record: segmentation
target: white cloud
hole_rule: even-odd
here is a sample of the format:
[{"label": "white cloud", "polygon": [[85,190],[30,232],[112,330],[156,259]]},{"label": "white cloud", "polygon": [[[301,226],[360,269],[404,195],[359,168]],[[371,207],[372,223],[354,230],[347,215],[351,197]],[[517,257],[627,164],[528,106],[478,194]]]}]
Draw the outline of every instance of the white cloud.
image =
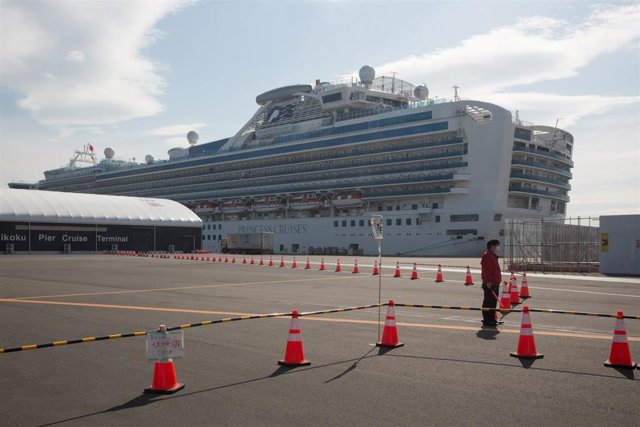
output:
[{"label": "white cloud", "polygon": [[72,50],[67,54],[66,59],[67,61],[74,62],[79,62],[77,63],[85,62],[86,58],[83,52],[79,50]]},{"label": "white cloud", "polygon": [[41,124],[65,127],[74,126],[90,126],[116,123],[134,118],[152,116],[164,109],[158,99],[165,82],[158,73],[158,66],[142,55],[143,49],[160,36],[154,28],[158,21],[186,3],[182,0],[169,0],[153,2],[81,2],[62,0],[58,1],[0,2],[0,25],[2,32],[0,54],[0,84],[20,95],[18,105],[27,111]]},{"label": "white cloud", "polygon": [[487,93],[476,98],[497,104],[512,111],[526,112],[526,115],[521,114],[520,119],[538,124],[554,125],[556,119],[561,118],[560,127],[567,127],[572,125],[581,118],[593,114],[603,113],[614,108],[640,102],[640,96],[631,96],[563,95],[534,92],[513,92],[509,93]]},{"label": "white cloud", "polygon": [[186,137],[187,133],[192,130],[196,130],[206,125],[203,123],[191,123],[187,124],[180,124],[165,126],[151,130],[146,134],[154,136],[173,136],[182,135]]},{"label": "white cloud", "polygon": [[173,137],[170,137],[163,140],[166,146],[171,147],[186,147],[189,145],[186,136],[177,136]]},{"label": "white cloud", "polygon": [[572,26],[566,22],[546,17],[530,17],[519,21],[514,25],[497,28],[487,33],[473,36],[463,41],[457,46],[419,55],[411,56],[392,62],[375,66],[377,75],[388,75],[392,72],[397,72],[399,78],[420,84],[426,78],[433,94],[452,94],[451,85],[456,83],[463,87],[466,97],[473,97],[477,93],[483,94],[497,92],[516,85],[523,85],[575,76],[579,70],[601,55],[622,49],[640,38],[640,27],[639,22],[640,4],[596,9],[582,24]]},{"label": "white cloud", "polygon": [[520,109],[522,119],[538,123],[553,124],[558,117],[563,117],[562,126],[569,126],[582,117],[640,101],[639,96],[609,96],[587,95],[575,96],[536,92],[513,92],[508,89],[513,87],[572,77],[598,57],[622,49],[631,48],[637,51],[637,42],[640,38],[640,4],[596,9],[583,23],[572,26],[561,20],[539,16],[522,19],[513,25],[497,28],[486,33],[473,36],[463,41],[457,46],[408,57],[388,63],[375,66],[377,75],[389,75],[395,71],[400,79],[421,84],[426,79],[432,95],[450,97],[454,94],[451,86],[455,83],[461,86],[460,93],[463,98],[480,99],[498,104],[512,110]]}]

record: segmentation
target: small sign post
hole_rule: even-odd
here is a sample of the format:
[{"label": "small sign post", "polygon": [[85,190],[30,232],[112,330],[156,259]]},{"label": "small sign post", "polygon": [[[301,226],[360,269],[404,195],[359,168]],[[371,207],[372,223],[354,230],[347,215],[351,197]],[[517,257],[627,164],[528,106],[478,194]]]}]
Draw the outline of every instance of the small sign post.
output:
[{"label": "small sign post", "polygon": [[[381,247],[384,234],[383,225],[383,216],[381,215],[375,214],[370,217],[370,222],[372,229],[373,236],[376,241],[377,246],[379,255],[378,258],[378,264],[380,271],[378,276],[379,282],[378,305],[381,304],[381,292],[382,270]],[[376,339],[380,338],[381,309],[380,305],[378,307],[378,336]]]},{"label": "small sign post", "polygon": [[151,332],[147,334],[146,348],[147,358],[149,360],[154,360],[165,361],[169,359],[184,357],[184,331],[180,330],[172,331],[166,331],[166,326],[161,325],[158,332]]}]

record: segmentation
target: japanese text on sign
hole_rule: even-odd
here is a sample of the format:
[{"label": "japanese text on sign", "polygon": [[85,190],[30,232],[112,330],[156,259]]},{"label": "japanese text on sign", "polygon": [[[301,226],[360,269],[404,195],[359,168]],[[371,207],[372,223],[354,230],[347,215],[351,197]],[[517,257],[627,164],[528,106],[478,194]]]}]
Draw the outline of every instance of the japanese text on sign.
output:
[{"label": "japanese text on sign", "polygon": [[147,334],[146,348],[147,358],[150,360],[160,360],[172,358],[184,357],[184,332],[180,329],[179,331],[157,332],[151,332]]}]

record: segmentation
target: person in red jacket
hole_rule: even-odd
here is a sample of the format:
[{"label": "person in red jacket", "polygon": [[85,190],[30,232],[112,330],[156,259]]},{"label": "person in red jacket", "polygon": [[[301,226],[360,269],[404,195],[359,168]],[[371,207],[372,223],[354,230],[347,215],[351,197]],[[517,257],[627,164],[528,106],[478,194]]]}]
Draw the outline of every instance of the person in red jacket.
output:
[{"label": "person in red jacket", "polygon": [[[494,239],[487,242],[487,250],[482,256],[481,262],[482,274],[482,288],[484,292],[484,297],[482,305],[483,308],[496,308],[498,300],[497,296],[501,282],[501,272],[498,260],[498,250],[500,242]],[[487,311],[483,311],[483,324],[486,326],[495,326],[499,323],[495,319],[495,312]]]}]

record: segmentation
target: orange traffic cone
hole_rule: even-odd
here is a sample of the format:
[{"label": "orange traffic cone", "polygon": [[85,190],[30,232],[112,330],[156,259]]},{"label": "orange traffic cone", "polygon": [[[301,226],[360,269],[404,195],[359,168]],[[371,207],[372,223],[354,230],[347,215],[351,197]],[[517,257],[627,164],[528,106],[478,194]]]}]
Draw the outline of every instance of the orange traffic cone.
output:
[{"label": "orange traffic cone", "polygon": [[284,258],[285,257],[281,256],[281,260],[279,266],[280,267],[284,267],[285,265]]},{"label": "orange traffic cone", "polygon": [[444,281],[442,271],[441,266],[439,263],[436,277],[435,282],[442,282]]},{"label": "orange traffic cone", "polygon": [[634,369],[637,365],[635,362],[631,360],[629,345],[627,339],[626,330],[624,324],[624,316],[622,311],[618,311],[610,354],[609,358],[603,364],[608,367],[627,368]]},{"label": "orange traffic cone", "polygon": [[381,341],[375,344],[377,347],[381,347],[392,348],[399,347],[404,345],[403,343],[399,342],[398,337],[395,318],[394,300],[389,300],[387,313]]},{"label": "orange traffic cone", "polygon": [[336,272],[340,272],[341,270],[340,260],[338,257],[336,266],[335,271]]},{"label": "orange traffic cone", "polygon": [[499,302],[500,308],[505,309],[511,309],[510,296],[509,287],[505,281],[500,301]]},{"label": "orange traffic cone", "polygon": [[399,261],[397,261],[397,262],[393,278],[397,278],[401,277],[401,273],[399,265]]},{"label": "orange traffic cone", "polygon": [[236,263],[236,259],[235,254],[233,257],[232,255],[232,259],[231,263]]},{"label": "orange traffic cone", "polygon": [[467,271],[466,273],[464,285],[467,286],[474,285],[469,266],[467,266]]},{"label": "orange traffic cone", "polygon": [[303,347],[303,343],[301,337],[300,325],[297,310],[293,310],[291,320],[288,338],[284,358],[285,359],[277,361],[279,365],[296,367],[294,366],[303,366],[310,365],[310,362],[304,358]]},{"label": "orange traffic cone", "polygon": [[293,258],[292,267],[290,267],[294,269],[297,268],[297,262],[296,257]]},{"label": "orange traffic cone", "polygon": [[543,358],[543,354],[537,353],[532,327],[528,305],[524,305],[520,334],[516,353],[509,353],[513,357],[529,359],[536,359]]},{"label": "orange traffic cone", "polygon": [[265,265],[264,264],[263,258],[261,254],[259,262],[260,267],[261,266]]},{"label": "orange traffic cone", "polygon": [[418,278],[417,268],[416,263],[414,263],[413,268],[412,274],[410,279],[413,280],[417,280]]},{"label": "orange traffic cone", "polygon": [[355,259],[352,274],[356,274],[359,273],[359,268],[357,259]]},{"label": "orange traffic cone", "polygon": [[229,261],[228,256],[225,256],[224,261],[226,263],[230,262]]},{"label": "orange traffic cone", "polygon": [[247,260],[246,256],[247,255],[243,256],[243,259],[242,264],[247,264]]},{"label": "orange traffic cone", "polygon": [[520,298],[522,299],[526,299],[531,298],[530,293],[529,295],[528,281],[525,272],[521,273],[523,274],[521,285]]},{"label": "orange traffic cone", "polygon": [[515,278],[510,282],[510,301],[512,305],[516,305],[520,304],[520,300],[518,288],[517,283],[517,278],[513,277]]},{"label": "orange traffic cone", "polygon": [[219,262],[223,262],[222,256],[220,255],[219,254],[218,261]]},{"label": "orange traffic cone", "polygon": [[324,260],[322,257],[320,267],[319,266],[319,271],[324,271],[325,269]]},{"label": "orange traffic cone", "polygon": [[372,275],[379,275],[379,271],[378,264],[377,260],[374,260],[374,264],[373,273]]},{"label": "orange traffic cone", "polygon": [[311,268],[310,264],[309,257],[307,257],[306,260],[305,270],[307,270]]},{"label": "orange traffic cone", "polygon": [[253,256],[252,254],[250,261],[250,265],[255,265],[255,261]]},{"label": "orange traffic cone", "polygon": [[177,382],[174,364],[172,358],[165,361],[155,361],[154,374],[152,384],[150,387],[144,389],[144,393],[165,394],[172,394],[184,388],[184,385]]},{"label": "orange traffic cone", "polygon": [[270,256],[268,266],[272,267],[274,266],[272,256]]}]

